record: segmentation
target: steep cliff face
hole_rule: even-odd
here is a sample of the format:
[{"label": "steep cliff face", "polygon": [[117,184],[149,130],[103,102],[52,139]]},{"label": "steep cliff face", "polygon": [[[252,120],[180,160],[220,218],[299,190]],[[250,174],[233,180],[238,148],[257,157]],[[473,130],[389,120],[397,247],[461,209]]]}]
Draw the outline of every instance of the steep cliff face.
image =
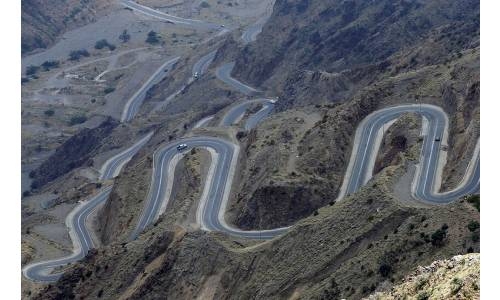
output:
[{"label": "steep cliff face", "polygon": [[86,128],[82,130],[62,144],[50,157],[35,170],[31,174],[33,181],[31,186],[35,189],[39,188],[62,175],[89,162],[89,160],[94,150],[101,145],[103,139],[108,136],[118,123],[110,118],[96,128],[90,129]]},{"label": "steep cliff face", "polygon": [[[390,129],[378,158],[374,178],[365,187],[338,203],[334,202],[349,162],[355,130],[362,119],[375,110],[392,105],[423,102],[440,106],[449,114],[451,135],[445,183],[451,185],[461,176],[479,133],[479,86],[478,1],[358,1],[278,0],[271,18],[256,42],[240,50],[236,40],[228,40],[216,58],[215,64],[236,58],[237,64],[233,75],[253,84],[261,84],[282,92],[275,113],[241,139],[241,158],[227,220],[240,228],[257,229],[293,225],[289,232],[271,241],[257,245],[255,241],[234,238],[218,233],[198,230],[182,223],[199,198],[202,168],[186,159],[186,169],[180,171],[179,188],[172,208],[134,242],[127,242],[128,234],[133,227],[146,198],[151,172],[151,154],[161,143],[187,133],[182,124],[193,124],[193,116],[162,117],[165,125],[130,163],[116,181],[114,190],[101,215],[102,237],[106,245],[70,271],[56,284],[46,288],[37,298],[80,297],[84,298],[175,299],[211,298],[216,299],[359,299],[393,283],[399,283],[417,266],[456,255],[480,251],[479,230],[473,231],[466,224],[479,222],[479,211],[464,200],[445,206],[406,205],[393,189],[396,180],[408,173],[420,130],[420,117],[407,115]],[[194,84],[187,90],[183,104],[202,111],[200,102],[217,101],[206,96],[227,94],[224,103],[240,96],[235,92],[209,91],[207,82]],[[178,104],[168,114],[184,112],[184,106]],[[183,215],[178,219],[170,217],[181,210]]]},{"label": "steep cliff face", "polygon": [[455,255],[450,259],[436,261],[427,266],[420,266],[404,279],[404,283],[395,286],[389,291],[376,293],[365,299],[372,300],[386,300],[412,298],[421,299],[480,299],[480,254]]},{"label": "steep cliff face", "polygon": [[[467,223],[480,220],[476,209],[464,201],[448,206],[440,206],[433,209],[403,207],[386,191],[386,173],[370,186],[342,202],[320,209],[317,215],[302,220],[285,235],[270,242],[255,247],[219,234],[200,231],[188,232],[175,228],[165,234],[161,223],[132,243],[116,244],[100,250],[66,274],[58,283],[46,288],[34,299],[57,299],[71,295],[88,299],[117,299],[121,297],[128,299],[193,299],[198,297],[212,299],[288,299],[293,296],[308,299],[333,299],[346,298],[359,299],[392,282],[399,283],[405,276],[419,265],[427,265],[438,259],[444,259],[453,255],[479,251],[479,243],[472,238]],[[444,238],[436,238],[433,234],[437,231],[445,231]],[[393,168],[389,172],[400,172]]]},{"label": "steep cliff face", "polygon": [[[432,31],[443,27],[457,28],[465,26],[470,27],[476,34],[462,36],[461,44],[466,45],[477,39],[479,27],[479,1],[475,0],[453,1],[449,0],[429,1],[377,1],[355,0],[344,1],[334,0],[325,1],[305,0],[277,0],[274,8],[273,15],[265,25],[256,42],[245,47],[237,57],[234,74],[246,81],[258,86],[269,80],[276,82],[283,82],[283,78],[292,70],[308,69],[313,71],[322,70],[329,72],[337,72],[379,62],[403,49],[413,47]],[[449,43],[447,47],[454,47],[453,43]]]},{"label": "steep cliff face", "polygon": [[21,43],[22,54],[24,54],[39,48],[45,48],[53,44],[59,35],[70,29],[95,21],[99,11],[109,6],[111,0],[22,0],[21,5],[22,26]]}]

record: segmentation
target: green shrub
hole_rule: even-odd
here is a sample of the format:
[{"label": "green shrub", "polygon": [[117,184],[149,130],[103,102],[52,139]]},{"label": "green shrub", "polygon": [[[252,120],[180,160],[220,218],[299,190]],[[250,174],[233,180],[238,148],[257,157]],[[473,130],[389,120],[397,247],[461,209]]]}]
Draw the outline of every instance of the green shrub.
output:
[{"label": "green shrub", "polygon": [[422,291],[424,292],[419,293],[417,297],[417,300],[425,300],[429,299],[430,296],[428,292],[426,291]]},{"label": "green shrub", "polygon": [[392,267],[389,265],[385,263],[381,265],[380,264],[379,270],[379,274],[383,277],[388,277],[392,270]]},{"label": "green shrub", "polygon": [[119,39],[123,42],[121,43],[125,43],[129,41],[131,37],[129,33],[128,33],[126,29],[120,34]]},{"label": "green shrub", "polygon": [[75,115],[74,117],[73,115],[69,121],[69,125],[71,126],[79,124],[86,122],[87,118],[85,115]]},{"label": "green shrub", "polygon": [[106,94],[113,93],[111,92],[115,91],[115,88],[113,87],[108,87],[102,91]]},{"label": "green shrub", "polygon": [[41,65],[44,70],[45,71],[49,71],[50,69],[59,67],[60,62],[56,60],[52,60],[50,61],[46,61]]},{"label": "green shrub", "polygon": [[442,246],[446,237],[448,231],[441,229],[436,230],[431,236],[432,245],[437,246]]},{"label": "green shrub", "polygon": [[44,113],[46,116],[50,116],[49,117],[54,115],[55,113],[56,112],[52,109],[48,109],[44,111]]},{"label": "green shrub", "polygon": [[159,39],[156,32],[154,31],[150,31],[148,34],[148,36],[146,40],[147,43],[151,44],[155,44],[159,43]]},{"label": "green shrub", "polygon": [[90,54],[87,50],[83,49],[79,49],[81,50],[75,50],[71,51],[69,55],[69,59],[75,61],[73,60],[78,60],[82,57],[89,57],[90,55]]},{"label": "green shrub", "polygon": [[26,67],[26,69],[25,73],[27,76],[34,75],[38,72],[39,68],[39,66],[29,65],[31,66]]},{"label": "green shrub", "polygon": [[475,243],[479,242],[480,238],[480,232],[478,231],[474,231],[476,232],[473,232],[471,237],[473,242]]},{"label": "green shrub", "polygon": [[479,222],[475,221],[470,221],[467,227],[468,227],[469,231],[473,232],[477,230],[480,226]]},{"label": "green shrub", "polygon": [[467,197],[467,202],[473,205],[477,210],[478,211],[480,211],[480,195],[474,195]]},{"label": "green shrub", "polygon": [[102,39],[98,41],[95,44],[94,48],[99,50],[104,48],[106,47],[110,50],[112,51],[116,49],[116,46],[112,44],[110,44],[106,39]]}]

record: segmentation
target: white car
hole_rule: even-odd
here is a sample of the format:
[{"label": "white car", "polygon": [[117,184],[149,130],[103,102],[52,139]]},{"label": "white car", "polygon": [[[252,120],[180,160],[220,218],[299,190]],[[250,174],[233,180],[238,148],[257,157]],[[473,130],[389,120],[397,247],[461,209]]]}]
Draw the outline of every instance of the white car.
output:
[{"label": "white car", "polygon": [[193,76],[196,80],[197,79],[199,78],[199,73],[197,72],[195,72]]},{"label": "white car", "polygon": [[183,144],[178,145],[177,148],[178,151],[181,151],[187,148],[187,145],[183,143]]}]

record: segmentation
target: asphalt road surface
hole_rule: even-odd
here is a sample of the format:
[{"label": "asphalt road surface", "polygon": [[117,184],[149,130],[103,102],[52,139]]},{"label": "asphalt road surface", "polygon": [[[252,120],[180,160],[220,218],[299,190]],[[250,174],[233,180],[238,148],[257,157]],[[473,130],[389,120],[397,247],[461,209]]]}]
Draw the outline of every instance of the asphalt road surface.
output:
[{"label": "asphalt road surface", "polygon": [[204,127],[215,117],[212,115],[209,116],[205,117],[200,120],[194,125],[193,129]]},{"label": "asphalt road surface", "polygon": [[184,18],[179,17],[168,14],[137,3],[133,1],[126,0],[122,0],[121,4],[133,10],[152,17],[180,26],[185,27],[199,29],[203,29],[210,30],[215,29],[219,30],[223,27],[220,25],[204,21]]},{"label": "asphalt road surface", "polygon": [[257,126],[257,124],[261,121],[271,113],[274,107],[274,101],[271,99],[261,98],[243,102],[236,105],[231,108],[223,117],[220,122],[220,126],[230,126],[238,122],[242,118],[249,107],[253,104],[258,103],[262,104],[262,108],[257,112],[249,116],[245,124],[245,130],[249,130]]},{"label": "asphalt road surface", "polygon": [[[85,257],[90,248],[94,248],[94,243],[88,230],[85,223],[89,215],[101,204],[107,200],[111,192],[112,186],[108,186],[92,197],[88,200],[77,205],[68,215],[66,219],[66,224],[69,229],[70,236],[72,240],[74,249],[71,255],[61,258],[29,264],[23,268],[23,273],[25,277],[33,281],[42,282],[50,282],[57,281],[63,272],[50,273],[56,268],[70,264],[80,260]],[[120,172],[123,167],[140,149],[151,137],[153,133],[153,131],[125,150],[107,160],[102,166],[100,180],[105,180],[114,178]]]},{"label": "asphalt road surface", "polygon": [[[437,181],[442,175],[442,167],[445,163],[442,146],[447,144],[448,117],[441,108],[430,105],[415,105],[409,104],[382,109],[371,114],[362,121],[356,132],[354,147],[338,200],[342,200],[347,195],[355,192],[369,181],[373,174],[373,167],[385,125],[397,119],[403,114],[408,112],[419,113],[429,122],[423,138],[423,144],[418,172],[416,173],[412,190],[414,197],[420,200],[433,203],[449,203],[464,195],[476,193],[479,189],[479,141],[467,172],[460,186],[451,191],[440,193]],[[235,228],[227,224],[224,218],[239,150],[239,146],[223,139],[211,137],[189,137],[163,146],[155,153],[153,177],[145,208],[138,224],[132,235],[132,240],[161,215],[169,204],[173,181],[173,172],[177,163],[187,151],[193,148],[204,148],[209,149],[212,155],[212,165],[208,173],[205,187],[197,212],[197,221],[204,230],[223,232],[234,236],[257,239],[269,239],[285,232],[289,227],[260,231],[246,231]],[[242,103],[229,111],[221,123],[229,125],[244,112],[246,103]],[[183,143],[187,144],[187,148],[180,151],[175,147]]]},{"label": "asphalt road surface", "polygon": [[[224,219],[226,205],[228,200],[239,150],[238,146],[228,141],[213,137],[190,137],[162,146],[155,154],[153,160],[153,175],[147,200],[139,221],[131,236],[133,241],[146,227],[154,222],[168,205],[171,200],[170,196],[176,162],[192,148],[209,148],[217,155],[212,157],[212,166],[207,178],[207,184],[198,208],[197,217],[202,228],[209,231],[220,231],[235,236],[259,239],[268,239],[285,232],[289,228],[282,228],[259,231],[246,231],[235,228],[227,224]],[[188,148],[178,152],[177,146],[183,143],[187,144]]]},{"label": "asphalt road surface", "polygon": [[114,156],[106,161],[101,168],[100,173],[101,173],[100,180],[104,180],[111,179],[117,176],[120,172],[123,167],[147,142],[153,134],[153,132],[151,132],[136,143],[130,147],[119,153]]},{"label": "asphalt road surface", "polygon": [[235,63],[234,62],[223,64],[223,65],[216,69],[216,77],[238,91],[248,96],[254,95],[258,93],[259,93],[259,91],[239,81],[232,77],[231,76],[231,72],[234,67]]},{"label": "asphalt road surface", "polygon": [[188,86],[195,80],[194,75],[196,72],[200,76],[204,74],[207,70],[214,58],[217,51],[216,49],[200,58],[193,66],[192,71],[192,75],[182,87],[170,95],[163,101],[158,104],[151,112],[151,114],[161,109],[166,105],[172,101],[175,97],[183,92],[186,88]]},{"label": "asphalt road surface", "polygon": [[356,133],[354,147],[341,191],[337,199],[342,199],[346,195],[354,193],[372,177],[376,154],[373,150],[378,148],[377,133],[382,129],[384,125],[398,118],[405,113],[419,113],[428,121],[427,132],[424,133],[420,162],[413,182],[412,193],[415,198],[429,203],[449,203],[465,195],[479,192],[480,177],[479,148],[479,140],[476,148],[476,152],[469,165],[469,173],[458,188],[448,192],[439,193],[439,187],[436,181],[441,179],[443,169],[438,166],[444,166],[445,162],[442,153],[442,148],[447,145],[448,117],[442,109],[436,106],[424,104],[420,105],[414,104],[408,104],[382,109],[367,116],[358,127]]},{"label": "asphalt road surface", "polygon": [[195,73],[198,73],[200,76],[205,73],[213,60],[217,52],[217,50],[215,50],[205,55],[196,62],[193,67],[192,71],[193,77]]},{"label": "asphalt road surface", "polygon": [[85,223],[88,217],[96,208],[100,204],[106,201],[111,191],[111,186],[102,190],[96,195],[86,201],[81,203],[70,213],[66,219],[66,224],[69,228],[71,238],[73,243],[74,249],[71,255],[61,258],[29,264],[22,269],[23,273],[25,277],[33,281],[40,282],[50,282],[57,281],[64,272],[51,273],[55,268],[65,266],[80,260],[84,258],[88,251],[94,247],[94,243],[88,230]]},{"label": "asphalt road surface", "polygon": [[131,120],[137,113],[145,98],[147,91],[155,84],[161,81],[164,77],[169,69],[178,61],[180,57],[177,57],[170,59],[160,66],[157,70],[126,103],[121,117],[121,122],[127,122]]},{"label": "asphalt road surface", "polygon": [[256,23],[251,25],[246,28],[243,33],[241,37],[245,45],[246,44],[252,42],[256,40],[257,36],[262,30],[264,23],[258,22]]}]

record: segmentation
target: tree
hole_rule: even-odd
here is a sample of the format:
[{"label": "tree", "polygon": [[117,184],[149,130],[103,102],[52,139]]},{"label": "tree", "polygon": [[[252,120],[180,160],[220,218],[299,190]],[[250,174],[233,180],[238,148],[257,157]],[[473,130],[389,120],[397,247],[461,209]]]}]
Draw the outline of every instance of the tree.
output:
[{"label": "tree", "polygon": [[44,71],[49,71],[50,69],[59,67],[59,61],[55,60],[50,60],[52,61],[45,61],[41,66],[43,67]]},{"label": "tree", "polygon": [[120,34],[119,39],[123,42],[121,43],[125,43],[129,41],[131,37],[129,33],[128,33],[126,29]]},{"label": "tree", "polygon": [[108,94],[113,92],[114,90],[115,92],[115,88],[113,87],[108,87],[106,88],[105,88],[103,92],[105,93],[103,94]]},{"label": "tree", "polygon": [[105,48],[103,47],[107,47],[110,51],[112,51],[116,49],[116,46],[112,44],[111,44],[105,39],[101,39],[96,42],[94,47],[99,50]]},{"label": "tree", "polygon": [[52,109],[47,109],[49,110],[45,110],[44,113],[45,115],[49,117],[54,115],[55,111]]},{"label": "tree", "polygon": [[380,265],[379,269],[379,273],[380,273],[382,277],[388,277],[388,276],[392,270],[392,267],[390,265],[383,263],[385,264]]},{"label": "tree", "polygon": [[150,31],[148,34],[148,36],[146,40],[147,43],[151,44],[155,44],[159,43],[159,39],[156,32],[154,31]]},{"label": "tree", "polygon": [[90,54],[86,49],[82,49],[78,50],[74,50],[70,52],[69,57],[70,60],[79,60],[83,55],[83,57],[87,57],[91,55]]},{"label": "tree", "polygon": [[78,124],[84,123],[87,119],[88,118],[84,115],[75,115],[74,117],[73,115],[69,121],[69,125],[72,126]]},{"label": "tree", "polygon": [[436,230],[431,236],[432,245],[437,246],[442,246],[446,237],[447,231],[441,228],[441,229]]},{"label": "tree", "polygon": [[39,69],[39,66],[37,66],[31,65],[27,67],[25,72],[27,76],[34,75],[36,74]]},{"label": "tree", "polygon": [[470,221],[468,225],[468,227],[469,231],[473,232],[477,230],[480,226],[479,222],[475,221]]}]

